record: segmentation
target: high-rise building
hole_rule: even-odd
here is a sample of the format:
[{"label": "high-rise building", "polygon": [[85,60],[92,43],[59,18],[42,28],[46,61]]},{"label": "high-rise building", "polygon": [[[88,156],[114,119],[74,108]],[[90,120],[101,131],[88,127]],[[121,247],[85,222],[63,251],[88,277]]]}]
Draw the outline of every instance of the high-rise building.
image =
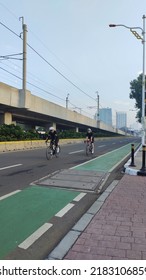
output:
[{"label": "high-rise building", "polygon": [[116,112],[116,128],[118,129],[122,128],[126,128],[127,126],[127,116],[126,112]]},{"label": "high-rise building", "polygon": [[100,120],[108,125],[112,126],[112,109],[107,107],[108,108],[103,108],[99,109],[99,118]]}]

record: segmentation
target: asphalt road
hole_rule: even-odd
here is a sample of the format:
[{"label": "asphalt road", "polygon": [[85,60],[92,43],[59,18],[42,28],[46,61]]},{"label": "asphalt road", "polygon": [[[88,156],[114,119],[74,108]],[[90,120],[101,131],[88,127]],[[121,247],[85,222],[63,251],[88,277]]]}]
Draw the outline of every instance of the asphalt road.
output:
[{"label": "asphalt road", "polygon": [[[61,147],[61,153],[59,158],[54,158],[51,160],[47,160],[45,154],[45,149],[40,149],[21,151],[0,153],[0,196],[4,195],[17,189],[23,189],[31,183],[43,177],[48,175],[57,170],[63,169],[67,169],[82,163],[89,160],[85,153],[85,144],[82,142],[77,144],[68,144]],[[95,141],[95,152],[94,157],[96,157],[118,148],[129,143],[133,143],[138,140],[135,138],[112,138],[108,139]]]},{"label": "asphalt road", "polygon": [[[75,144],[68,144],[61,147],[61,153],[59,158],[54,158],[48,161],[45,155],[45,149],[39,149],[24,151],[9,152],[0,154],[0,197],[1,197],[17,190],[24,190],[15,196],[14,195],[7,199],[3,199],[0,205],[1,212],[5,215],[1,215],[0,222],[4,225],[3,232],[0,232],[2,238],[5,236],[3,244],[3,254],[0,255],[0,258],[13,259],[41,259],[45,258],[69,230],[87,210],[97,198],[97,193],[89,193],[78,202],[75,202],[75,207],[61,219],[53,215],[66,204],[71,202],[73,198],[77,196],[76,192],[66,194],[65,190],[60,190],[57,194],[57,188],[50,193],[50,188],[38,187],[29,188],[30,184],[58,170],[67,169],[81,164],[91,159],[91,157],[87,157],[85,153],[85,145],[81,140],[81,143]],[[102,155],[126,145],[129,143],[135,143],[140,142],[140,139],[132,138],[110,138],[108,139],[95,141],[95,153],[93,158]],[[33,244],[27,251],[23,248],[16,248],[16,242],[20,243],[32,232],[40,226],[42,222],[39,218],[39,214],[43,216],[41,218],[48,221],[54,226],[40,238],[38,242]],[[31,218],[31,214],[38,213],[37,219]],[[12,243],[7,241],[13,239],[13,243],[14,244],[7,244],[8,248],[6,248],[5,243]],[[12,229],[11,235],[8,234],[10,222]],[[48,199],[46,203],[46,198],[51,200],[49,203],[52,208],[48,209]],[[13,212],[10,218],[9,211]],[[25,225],[25,221],[27,216],[27,222]],[[56,200],[56,206],[53,204]],[[17,240],[14,239],[17,234]],[[8,222],[4,222],[6,218]],[[63,198],[61,199],[61,194]],[[33,199],[33,204],[31,203]]]}]

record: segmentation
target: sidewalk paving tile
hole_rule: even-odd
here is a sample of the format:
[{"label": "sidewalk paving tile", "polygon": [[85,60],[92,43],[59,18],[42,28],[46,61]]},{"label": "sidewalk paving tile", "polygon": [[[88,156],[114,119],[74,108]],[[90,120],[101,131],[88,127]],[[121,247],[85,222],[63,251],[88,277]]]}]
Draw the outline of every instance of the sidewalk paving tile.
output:
[{"label": "sidewalk paving tile", "polygon": [[[125,174],[115,187],[108,194],[108,191],[103,194],[103,204],[98,207],[98,211],[94,216],[91,221],[79,236],[66,255],[64,259],[84,260],[85,259],[93,260],[98,259],[104,260],[105,259],[118,259],[116,260],[124,259],[137,260],[146,259],[146,176],[133,176]],[[94,208],[96,201],[90,209]],[[102,203],[102,198],[100,201]]]}]

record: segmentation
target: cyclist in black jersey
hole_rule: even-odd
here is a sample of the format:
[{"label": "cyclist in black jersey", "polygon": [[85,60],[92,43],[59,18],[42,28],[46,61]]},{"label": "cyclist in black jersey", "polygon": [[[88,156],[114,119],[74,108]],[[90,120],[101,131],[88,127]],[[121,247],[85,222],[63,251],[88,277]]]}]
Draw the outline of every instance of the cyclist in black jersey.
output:
[{"label": "cyclist in black jersey", "polygon": [[49,130],[49,131],[48,135],[46,139],[46,144],[50,138],[50,144],[54,144],[52,143],[55,142],[56,149],[57,147],[59,142],[59,138],[57,133],[54,127],[50,127]]},{"label": "cyclist in black jersey", "polygon": [[92,155],[94,152],[94,135],[91,129],[92,128],[88,128],[87,130],[86,137],[86,141],[90,141],[92,145]]}]

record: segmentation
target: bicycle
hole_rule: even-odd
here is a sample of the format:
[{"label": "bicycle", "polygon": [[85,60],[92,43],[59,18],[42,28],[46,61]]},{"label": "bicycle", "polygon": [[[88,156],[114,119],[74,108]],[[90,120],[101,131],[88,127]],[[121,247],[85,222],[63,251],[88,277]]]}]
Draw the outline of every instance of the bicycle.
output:
[{"label": "bicycle", "polygon": [[[46,150],[46,156],[47,160],[49,160],[53,158],[54,155],[56,158],[59,157],[60,151],[61,150],[59,144],[56,148],[56,146],[54,141],[49,143],[51,144],[47,146]],[[47,145],[47,143],[45,144]]]},{"label": "bicycle", "polygon": [[94,145],[90,140],[86,140],[84,141],[86,144],[86,155],[89,156],[87,155],[92,154],[93,156],[94,150],[93,144]]}]

